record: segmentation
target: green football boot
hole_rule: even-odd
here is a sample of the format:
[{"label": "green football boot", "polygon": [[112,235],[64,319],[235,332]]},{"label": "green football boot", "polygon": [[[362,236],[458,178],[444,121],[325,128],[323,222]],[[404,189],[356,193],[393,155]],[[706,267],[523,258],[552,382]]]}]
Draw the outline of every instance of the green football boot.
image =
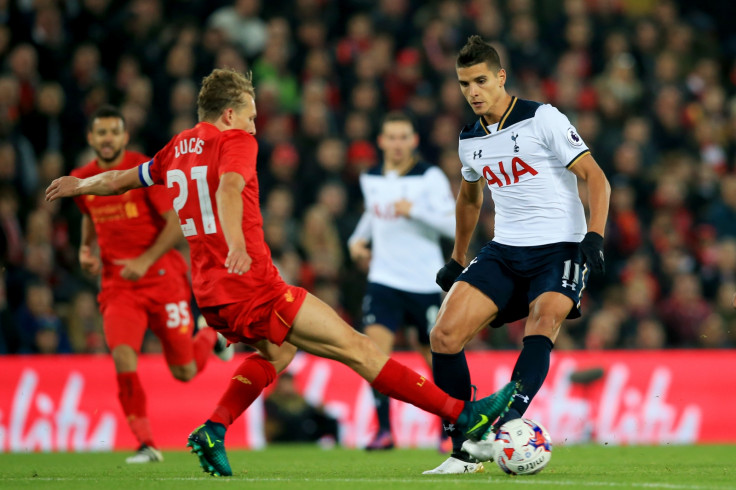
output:
[{"label": "green football boot", "polygon": [[200,461],[200,465],[204,471],[209,473],[214,476],[232,476],[232,471],[227,456],[224,445],[224,439],[225,429],[219,424],[214,424],[208,421],[204,424],[196,428],[188,437],[187,447],[191,447],[191,452],[197,455]]},{"label": "green football boot", "polygon": [[509,382],[505,386],[495,393],[489,396],[476,401],[471,401],[467,402],[458,420],[457,424],[467,437],[474,441],[480,440],[496,419],[504,415],[508,410],[518,389],[516,382]]}]

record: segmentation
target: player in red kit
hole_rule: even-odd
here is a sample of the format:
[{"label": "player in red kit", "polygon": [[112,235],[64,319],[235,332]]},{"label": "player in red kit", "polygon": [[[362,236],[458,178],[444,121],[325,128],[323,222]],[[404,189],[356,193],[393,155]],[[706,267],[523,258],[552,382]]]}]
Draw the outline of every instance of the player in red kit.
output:
[{"label": "player in red kit", "polygon": [[47,188],[47,200],[84,194],[103,195],[118,194],[130,189],[159,184],[167,189],[183,231],[190,244],[194,293],[207,322],[232,342],[244,342],[259,350],[246,358],[235,371],[225,392],[207,421],[189,435],[188,444],[198,455],[203,469],[213,475],[232,476],[224,445],[226,429],[288,365],[298,348],[315,355],[336,360],[349,366],[380,392],[450,420],[471,439],[480,439],[495,420],[507,410],[517,387],[511,382],[493,395],[474,402],[466,402],[450,397],[429,380],[388,357],[368,338],[343,321],[333,309],[303,289],[283,283],[273,263],[263,236],[256,171],[257,142],[255,138],[255,94],[250,78],[230,69],[216,69],[204,79],[198,98],[199,124],[177,135],[151,160],[134,169],[103,174],[82,180],[71,177],[58,178]]},{"label": "player in red kit", "polygon": [[[101,274],[101,291],[98,297],[102,312],[106,342],[111,352],[116,368],[120,402],[131,429],[140,446],[136,454],[126,459],[127,463],[143,463],[160,461],[164,458],[155,446],[146,410],[146,398],[137,373],[137,358],[146,330],[149,326],[162,342],[165,358],[174,377],[182,381],[188,381],[204,368],[212,348],[218,346],[221,357],[233,356],[231,351],[225,351],[226,341],[210,328],[203,328],[192,338],[194,324],[189,309],[191,290],[187,277],[187,266],[182,255],[172,247],[181,239],[178,219],[163,188],[150,192],[138,188],[117,196],[79,196],[75,200],[83,214],[79,258],[82,269],[93,275]],[[71,173],[80,178],[94,176],[112,169],[119,170],[134,168],[151,158],[125,149],[129,138],[122,115],[115,107],[103,106],[91,117],[86,139],[98,158]],[[99,257],[94,251],[99,247]]]}]

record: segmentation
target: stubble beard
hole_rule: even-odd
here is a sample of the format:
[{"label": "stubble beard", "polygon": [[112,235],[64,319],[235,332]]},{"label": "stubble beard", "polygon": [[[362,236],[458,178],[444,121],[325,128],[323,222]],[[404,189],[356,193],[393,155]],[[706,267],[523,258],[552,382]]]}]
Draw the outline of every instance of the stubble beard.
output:
[{"label": "stubble beard", "polygon": [[123,150],[123,148],[119,149],[113,153],[112,157],[108,158],[103,157],[100,151],[96,150],[95,151],[96,157],[97,155],[98,162],[105,164],[105,165],[113,163],[121,154]]}]

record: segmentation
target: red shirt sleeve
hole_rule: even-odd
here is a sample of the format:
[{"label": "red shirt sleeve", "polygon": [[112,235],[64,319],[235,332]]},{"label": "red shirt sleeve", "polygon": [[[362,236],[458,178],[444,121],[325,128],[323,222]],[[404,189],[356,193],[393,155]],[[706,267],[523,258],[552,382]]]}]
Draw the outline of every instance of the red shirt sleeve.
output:
[{"label": "red shirt sleeve", "polygon": [[241,130],[229,130],[224,132],[221,141],[220,161],[218,167],[218,177],[228,172],[235,172],[241,174],[247,183],[256,175],[256,164],[258,148],[257,141],[253,136],[246,132]]},{"label": "red shirt sleeve", "polygon": [[154,184],[165,184],[163,172],[164,172],[162,162],[166,161],[166,158],[169,153],[169,150],[171,146],[171,141],[155,154],[148,167],[149,174]]}]

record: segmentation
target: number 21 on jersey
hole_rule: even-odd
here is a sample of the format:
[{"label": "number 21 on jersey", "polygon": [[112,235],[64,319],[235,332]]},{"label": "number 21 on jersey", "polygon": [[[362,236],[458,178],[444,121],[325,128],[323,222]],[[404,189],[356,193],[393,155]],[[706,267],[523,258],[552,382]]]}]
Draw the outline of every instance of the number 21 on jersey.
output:
[{"label": "number 21 on jersey", "polygon": [[[199,203],[199,207],[202,220],[202,226],[205,234],[213,234],[217,231],[207,179],[207,166],[197,166],[191,168],[190,175],[190,179],[196,182],[196,187]],[[179,192],[173,203],[174,209],[181,219],[181,211],[185,206],[189,196],[188,185],[188,179],[183,170],[177,169],[167,170],[167,187],[171,188],[176,184],[178,188]],[[193,218],[187,218],[179,224],[185,237],[193,236],[198,234],[198,228]]]}]

